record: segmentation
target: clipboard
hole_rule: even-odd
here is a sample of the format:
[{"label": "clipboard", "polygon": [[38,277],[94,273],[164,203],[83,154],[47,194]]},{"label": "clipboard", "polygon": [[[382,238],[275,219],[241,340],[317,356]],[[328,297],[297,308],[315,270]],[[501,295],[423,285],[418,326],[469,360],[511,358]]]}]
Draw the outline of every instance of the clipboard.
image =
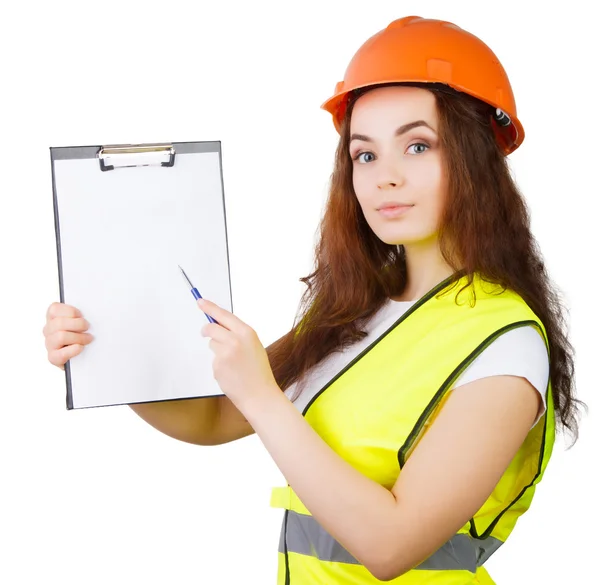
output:
[{"label": "clipboard", "polygon": [[210,339],[201,335],[201,328],[209,322],[185,284],[178,266],[182,266],[202,296],[233,312],[221,149],[219,141],[99,146],[51,147],[52,186],[60,295],[60,302],[75,306],[90,324],[88,332],[95,337],[80,353],[65,364],[67,410],[224,395],[213,376],[212,363],[214,355],[208,346]]}]

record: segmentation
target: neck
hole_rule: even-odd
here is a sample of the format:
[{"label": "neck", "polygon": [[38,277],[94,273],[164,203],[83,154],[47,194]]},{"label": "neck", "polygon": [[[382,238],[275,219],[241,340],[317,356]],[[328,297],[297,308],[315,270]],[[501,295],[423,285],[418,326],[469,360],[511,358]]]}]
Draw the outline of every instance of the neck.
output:
[{"label": "neck", "polygon": [[452,275],[455,271],[442,257],[436,240],[425,243],[421,241],[417,244],[404,245],[407,270],[407,282],[404,290],[400,296],[390,298],[397,301],[416,301],[445,279]]}]

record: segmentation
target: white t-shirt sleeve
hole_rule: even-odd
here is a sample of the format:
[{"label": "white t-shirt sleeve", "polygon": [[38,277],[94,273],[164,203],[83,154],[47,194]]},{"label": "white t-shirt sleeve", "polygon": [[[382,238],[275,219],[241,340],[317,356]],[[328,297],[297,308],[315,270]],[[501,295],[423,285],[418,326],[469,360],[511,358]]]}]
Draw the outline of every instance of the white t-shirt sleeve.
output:
[{"label": "white t-shirt sleeve", "polygon": [[452,389],[480,378],[498,375],[512,375],[526,378],[540,394],[543,401],[533,427],[544,414],[546,407],[545,395],[549,376],[549,360],[545,342],[538,330],[532,326],[525,326],[510,330],[501,335],[488,346],[470,365],[457,380]]}]

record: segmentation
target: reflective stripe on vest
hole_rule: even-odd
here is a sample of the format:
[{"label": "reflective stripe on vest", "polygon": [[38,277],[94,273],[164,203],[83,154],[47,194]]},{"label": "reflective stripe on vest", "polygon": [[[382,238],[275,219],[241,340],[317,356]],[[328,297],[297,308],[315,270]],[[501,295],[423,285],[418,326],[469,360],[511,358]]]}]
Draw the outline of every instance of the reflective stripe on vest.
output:
[{"label": "reflective stripe on vest", "polygon": [[[316,557],[323,561],[327,561],[360,565],[361,563],[357,560],[320,526],[313,516],[301,514],[287,509],[287,522],[283,523],[279,544],[279,552],[285,554],[285,548],[287,543],[287,551],[304,555]],[[485,539],[476,539],[467,534],[457,534],[448,541],[427,559],[414,569],[419,570],[467,570],[473,573],[504,543],[492,536]],[[284,536],[287,525],[287,538]]]}]

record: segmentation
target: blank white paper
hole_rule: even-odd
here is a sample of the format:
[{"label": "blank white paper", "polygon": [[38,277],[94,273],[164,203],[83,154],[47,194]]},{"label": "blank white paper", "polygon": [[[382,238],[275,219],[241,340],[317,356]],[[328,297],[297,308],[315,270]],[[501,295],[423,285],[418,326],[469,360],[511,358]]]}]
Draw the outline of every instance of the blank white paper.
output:
[{"label": "blank white paper", "polygon": [[212,373],[213,354],[208,345],[210,339],[201,336],[200,330],[209,321],[197,305],[177,266],[182,267],[202,296],[232,312],[224,203],[219,152],[176,154],[174,168],[154,166],[123,168],[102,172],[96,158],[54,161],[56,206],[58,214],[64,302],[79,308],[90,323],[89,332],[96,338],[69,362],[73,408],[92,407],[205,396],[223,395]]}]

